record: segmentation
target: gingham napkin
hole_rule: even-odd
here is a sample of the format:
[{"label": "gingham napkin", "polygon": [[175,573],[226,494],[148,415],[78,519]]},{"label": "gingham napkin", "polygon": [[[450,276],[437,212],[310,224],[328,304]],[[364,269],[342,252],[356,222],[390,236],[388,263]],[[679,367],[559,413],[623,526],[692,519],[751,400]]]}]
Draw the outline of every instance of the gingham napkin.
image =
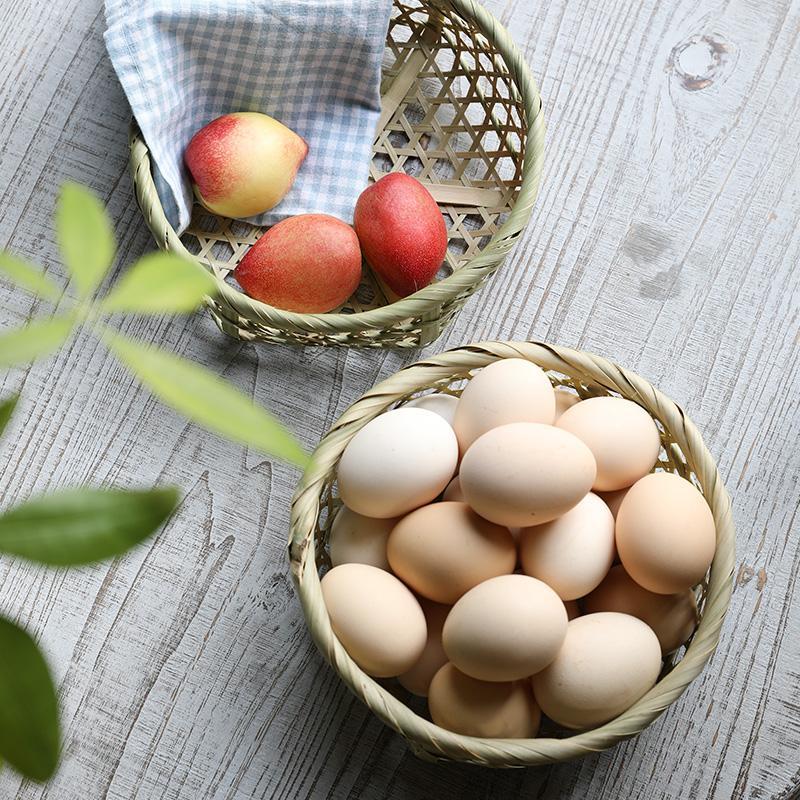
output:
[{"label": "gingham napkin", "polygon": [[290,215],[309,212],[330,213],[350,223],[356,198],[366,185],[373,138],[380,109],[379,83],[381,63],[392,0],[138,0],[106,0],[106,47],[156,165],[156,184],[168,219],[180,233],[190,222],[192,191],[183,162],[183,151],[194,133],[217,116],[234,111],[258,111],[269,114],[300,134],[309,144],[309,153],[288,196],[272,211],[252,220],[259,224],[270,224]]}]

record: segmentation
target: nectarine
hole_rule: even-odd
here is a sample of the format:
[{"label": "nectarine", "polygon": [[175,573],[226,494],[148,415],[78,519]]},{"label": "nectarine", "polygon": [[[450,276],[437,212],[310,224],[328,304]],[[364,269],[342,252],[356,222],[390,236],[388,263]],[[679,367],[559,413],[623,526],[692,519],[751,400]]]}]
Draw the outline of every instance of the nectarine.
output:
[{"label": "nectarine", "polygon": [[386,175],[362,192],[355,207],[354,226],[366,260],[391,289],[402,298],[429,284],[445,258],[447,247],[447,228],[443,217],[433,197],[418,180],[401,172],[394,172]]},{"label": "nectarine", "polygon": [[203,206],[214,213],[235,218],[254,216],[269,210],[279,203],[289,190],[298,170],[308,151],[308,145],[299,135],[268,115],[252,112],[240,112],[221,116],[205,126],[193,136],[184,154],[184,160],[192,179],[195,195]]},{"label": "nectarine", "polygon": [[361,276],[361,255],[357,237],[352,227],[333,217],[321,214],[306,214],[287,218],[269,229],[246,254],[234,271],[236,279],[249,296],[284,310],[308,313],[320,313],[329,311],[341,305],[357,289]]}]

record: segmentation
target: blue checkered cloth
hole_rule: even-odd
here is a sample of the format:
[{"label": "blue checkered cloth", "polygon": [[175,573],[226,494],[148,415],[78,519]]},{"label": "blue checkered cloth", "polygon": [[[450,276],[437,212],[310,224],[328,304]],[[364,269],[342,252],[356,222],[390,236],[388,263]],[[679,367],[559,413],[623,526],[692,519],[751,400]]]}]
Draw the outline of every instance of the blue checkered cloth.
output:
[{"label": "blue checkered cloth", "polygon": [[328,213],[350,222],[357,196],[367,183],[371,149],[380,109],[379,81],[391,0],[138,0],[106,0],[106,47],[154,161],[157,188],[168,219],[180,233],[189,225],[193,193],[183,161],[183,151],[194,133],[217,116],[236,111],[259,111],[273,116],[302,136],[309,144],[309,152],[288,195],[276,209],[251,220],[263,226],[297,213]]}]

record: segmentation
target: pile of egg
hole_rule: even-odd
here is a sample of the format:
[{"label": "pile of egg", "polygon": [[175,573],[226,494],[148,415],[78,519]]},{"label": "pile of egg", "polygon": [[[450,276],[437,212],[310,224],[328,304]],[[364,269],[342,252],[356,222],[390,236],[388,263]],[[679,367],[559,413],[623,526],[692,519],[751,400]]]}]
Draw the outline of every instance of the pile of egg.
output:
[{"label": "pile of egg", "polygon": [[339,462],[337,478],[342,506],[330,526],[329,551],[332,567],[322,578],[322,591],[333,630],[354,661],[369,675],[380,678],[396,677],[409,692],[426,697],[433,722],[456,733],[484,737],[529,738],[537,735],[542,713],[564,728],[594,728],[627,710],[657,682],[664,656],[680,647],[692,635],[698,615],[693,587],[703,579],[715,553],[715,526],[709,507],[692,483],[672,473],[654,471],[660,449],[660,434],[651,416],[637,404],[615,396],[580,399],[567,389],[554,389],[543,369],[522,359],[499,360],[476,373],[459,398],[445,394],[428,394],[372,419],[350,440]]}]

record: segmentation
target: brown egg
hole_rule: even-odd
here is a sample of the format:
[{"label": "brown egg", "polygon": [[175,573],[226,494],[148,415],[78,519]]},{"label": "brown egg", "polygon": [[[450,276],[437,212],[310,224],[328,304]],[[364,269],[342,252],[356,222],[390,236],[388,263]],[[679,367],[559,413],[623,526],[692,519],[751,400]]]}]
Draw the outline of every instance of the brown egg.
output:
[{"label": "brown egg", "polygon": [[438,604],[423,598],[418,598],[424,613],[427,626],[427,639],[425,647],[420,657],[410,669],[398,677],[399,682],[409,691],[418,696],[427,696],[431,680],[436,673],[448,660],[442,645],[442,628],[447,615],[450,610],[450,606]]},{"label": "brown egg", "polygon": [[554,422],[557,421],[564,412],[582,400],[577,394],[563,387],[555,387],[555,415]]},{"label": "brown egg", "polygon": [[496,523],[512,527],[524,527],[545,523],[565,513],[579,502],[590,490],[595,477],[595,463],[591,451],[578,438],[554,426],[531,423],[517,423],[495,428],[482,436],[464,454],[459,475],[461,489],[468,503],[480,515]]},{"label": "brown egg", "polygon": [[615,521],[620,506],[627,492],[630,487],[626,487],[622,489],[608,492],[597,492],[598,496],[603,500],[611,511]]},{"label": "brown egg", "polygon": [[453,604],[467,591],[488,578],[512,573],[516,562],[516,550],[513,538],[507,528],[492,523],[478,516],[466,503],[452,502],[439,502],[417,509],[401,519],[390,534],[387,543],[387,558],[394,573],[417,593],[427,598],[443,604]]},{"label": "brown egg", "polygon": [[329,551],[332,565],[337,566],[346,563],[362,563],[371,565],[385,570],[389,569],[386,553],[386,544],[389,533],[397,522],[397,518],[385,519],[376,519],[362,516],[342,505],[337,513],[331,526],[329,542]]},{"label": "brown egg", "polygon": [[463,390],[454,418],[454,426],[462,455],[477,438],[491,429],[514,422],[523,422],[553,424],[555,412],[555,398],[551,383],[544,371],[535,364],[519,358],[499,360],[485,367],[474,376]]},{"label": "brown egg", "polygon": [[597,474],[592,489],[599,491],[612,491],[629,486],[649,472],[653,468],[660,449],[660,439],[658,430],[651,416],[641,407],[629,400],[617,397],[596,397],[581,401],[566,411],[557,421],[557,427],[569,432],[581,439],[593,453],[597,464]]},{"label": "brown egg", "polygon": [[333,568],[321,579],[322,592],[333,630],[349,654],[364,671],[375,677],[394,677],[409,670],[419,658],[426,644],[427,634],[425,617],[419,603],[410,590],[391,574],[381,569],[363,564],[345,564]]},{"label": "brown egg", "polygon": [[641,620],[629,615],[609,612],[584,615],[569,622],[565,640],[555,659],[533,678],[534,695],[543,713],[559,724],[572,729],[585,729],[595,727],[610,720],[629,708],[655,684],[661,668],[661,650],[654,632]]},{"label": "brown egg", "polygon": [[686,642],[693,632],[697,623],[697,605],[693,591],[689,589],[670,595],[652,593],[638,585],[625,571],[621,564],[612,568],[601,584],[582,601],[587,613],[610,611],[628,614],[641,619],[655,632],[664,654],[672,652]]},{"label": "brown egg", "polygon": [[450,501],[465,502],[465,498],[461,489],[458,475],[456,475],[450,482],[444,491],[442,499],[446,501]]},{"label": "brown egg", "polygon": [[616,524],[616,540],[619,557],[625,569],[634,581],[648,590],[661,594],[674,594],[698,584],[704,576],[713,558],[716,542],[713,516],[704,498],[692,483],[672,473],[660,472],[645,476],[630,488],[619,509]]},{"label": "brown egg", "polygon": [[563,642],[567,627],[567,612],[557,594],[543,582],[525,575],[513,574],[489,579],[470,590],[452,608],[445,622],[442,636],[444,649],[449,659],[458,669],[476,679],[490,681],[508,681],[517,680],[536,673],[553,660]]},{"label": "brown egg", "polygon": [[608,572],[615,558],[614,527],[613,516],[604,502],[591,491],[574,507],[561,516],[547,523],[522,529],[519,540],[519,550],[523,570],[526,574],[545,582],[564,600],[573,600],[582,597],[599,585]]},{"label": "brown egg", "polygon": [[431,681],[428,702],[432,720],[441,727],[462,735],[493,738],[532,738],[537,735],[541,718],[541,713],[535,701],[528,681],[504,682],[485,682],[474,679],[461,672],[451,664],[444,664]]}]

